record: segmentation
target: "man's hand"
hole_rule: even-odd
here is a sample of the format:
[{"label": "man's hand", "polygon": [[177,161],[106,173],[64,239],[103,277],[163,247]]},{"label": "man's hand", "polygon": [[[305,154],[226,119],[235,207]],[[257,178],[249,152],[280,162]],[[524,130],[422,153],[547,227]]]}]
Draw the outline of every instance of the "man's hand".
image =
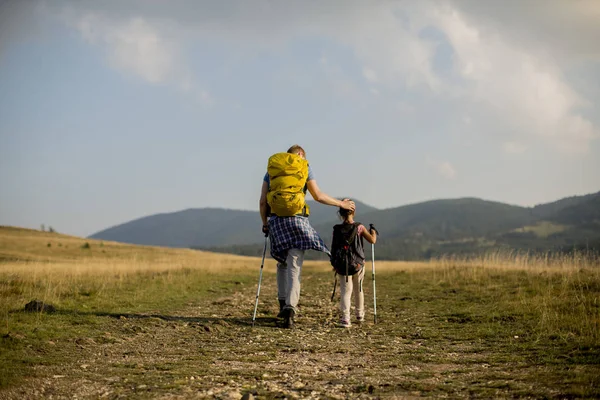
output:
[{"label": "man's hand", "polygon": [[265,237],[268,237],[269,233],[269,228],[268,224],[264,224],[262,227],[262,232],[264,233]]},{"label": "man's hand", "polygon": [[340,203],[341,208],[348,210],[355,211],[355,202],[349,199],[344,199],[343,201],[342,199],[341,205]]},{"label": "man's hand", "polygon": [[379,235],[379,233],[375,227],[373,223],[369,224],[370,229],[369,230],[372,235],[373,231],[378,235]]}]

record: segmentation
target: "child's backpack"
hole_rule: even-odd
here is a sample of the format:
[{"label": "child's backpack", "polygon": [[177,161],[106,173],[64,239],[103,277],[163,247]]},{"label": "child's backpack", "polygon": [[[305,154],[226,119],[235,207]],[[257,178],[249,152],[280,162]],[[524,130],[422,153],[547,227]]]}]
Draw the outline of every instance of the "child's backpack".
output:
[{"label": "child's backpack", "polygon": [[267,201],[272,213],[280,217],[300,215],[309,216],[309,208],[305,201],[305,187],[308,177],[308,162],[297,154],[283,153],[278,153],[271,156],[268,162],[267,171],[270,180],[269,185],[269,191],[267,194]]},{"label": "child's backpack", "polygon": [[331,250],[331,256],[330,263],[338,274],[346,276],[351,276],[357,273],[361,270],[364,260],[358,252],[356,247],[358,228],[361,224],[357,222],[352,224],[342,223],[334,226]]}]

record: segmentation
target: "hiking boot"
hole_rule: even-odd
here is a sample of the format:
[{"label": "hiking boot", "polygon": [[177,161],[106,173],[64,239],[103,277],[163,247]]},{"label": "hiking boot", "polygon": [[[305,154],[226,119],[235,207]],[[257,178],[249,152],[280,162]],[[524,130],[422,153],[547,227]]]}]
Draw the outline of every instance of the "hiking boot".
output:
[{"label": "hiking boot", "polygon": [[350,328],[351,326],[351,324],[349,320],[341,319],[338,325],[339,327],[346,328]]},{"label": "hiking boot", "polygon": [[289,308],[285,308],[282,312],[284,320],[283,324],[283,328],[290,329],[294,328],[294,320],[295,312],[293,309]]},{"label": "hiking boot", "polygon": [[283,318],[284,316],[284,308],[286,304],[285,300],[279,300],[279,304],[280,308],[279,312],[277,316],[277,318]]}]

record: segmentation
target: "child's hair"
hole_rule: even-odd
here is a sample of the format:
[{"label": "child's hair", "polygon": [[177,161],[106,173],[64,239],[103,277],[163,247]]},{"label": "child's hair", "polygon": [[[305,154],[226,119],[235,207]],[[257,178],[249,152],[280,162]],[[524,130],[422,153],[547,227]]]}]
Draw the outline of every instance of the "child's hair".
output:
[{"label": "child's hair", "polygon": [[[348,210],[341,207],[339,207],[338,211],[338,215],[339,215],[341,219],[345,221],[352,212],[351,210]],[[350,200],[352,200],[348,198],[344,198],[343,201]]]}]

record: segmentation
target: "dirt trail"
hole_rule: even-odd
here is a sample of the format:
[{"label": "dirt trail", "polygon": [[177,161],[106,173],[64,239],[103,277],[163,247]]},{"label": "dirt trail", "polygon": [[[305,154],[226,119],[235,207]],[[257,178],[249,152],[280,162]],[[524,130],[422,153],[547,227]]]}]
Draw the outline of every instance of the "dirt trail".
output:
[{"label": "dirt trail", "polygon": [[479,397],[509,397],[516,391],[528,392],[531,384],[512,380],[506,364],[491,366],[486,358],[486,348],[481,345],[448,341],[432,343],[422,336],[416,322],[419,317],[406,310],[395,311],[382,298],[379,323],[375,326],[372,321],[347,329],[336,327],[337,304],[329,301],[332,283],[320,275],[304,274],[300,313],[295,330],[282,329],[277,322],[274,277],[266,275],[262,288],[257,322],[253,329],[250,325],[256,287],[242,284],[226,296],[200,300],[177,312],[163,314],[159,310],[133,315],[99,316],[104,332],[94,337],[83,337],[50,345],[49,351],[60,352],[64,357],[63,365],[36,366],[36,376],[22,385],[0,393],[0,398],[166,398],[212,398],[239,399],[250,394],[263,398],[406,398],[426,396],[441,397],[466,397],[477,395],[469,389],[473,382],[494,381]]}]

